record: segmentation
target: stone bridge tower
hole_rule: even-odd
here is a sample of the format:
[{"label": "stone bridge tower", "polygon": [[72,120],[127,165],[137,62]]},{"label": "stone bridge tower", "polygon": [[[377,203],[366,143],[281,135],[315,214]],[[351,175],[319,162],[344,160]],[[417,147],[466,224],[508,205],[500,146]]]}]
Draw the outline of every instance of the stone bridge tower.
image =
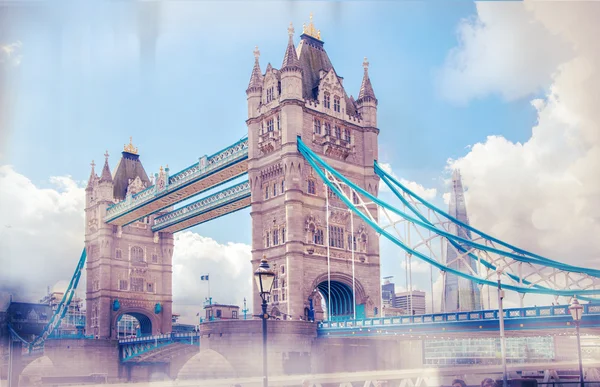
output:
[{"label": "stone bridge tower", "polygon": [[[255,270],[264,254],[277,274],[271,299],[272,314],[286,318],[323,318],[322,301],[332,317],[351,317],[356,309],[357,317],[378,315],[381,301],[379,243],[377,234],[355,215],[352,229],[350,213],[341,200],[327,191],[317,175],[297,150],[297,135],[332,166],[372,194],[377,195],[379,178],[375,175],[373,165],[378,156],[377,102],[368,74],[368,63],[365,57],[363,78],[357,100],[347,96],[342,77],[337,74],[325,50],[320,34],[314,27],[312,22],[303,30],[298,48],[294,47],[292,26],[288,29],[289,39],[280,70],[268,64],[264,75],[260,69],[258,48],[254,51],[255,61],[247,91],[248,108],[249,172],[252,194],[252,263]],[[352,248],[355,256],[355,305],[353,301]],[[259,297],[255,288],[254,313],[259,314]],[[329,195],[329,217],[326,210],[326,195]]]},{"label": "stone bridge tower", "polygon": [[85,214],[86,230],[85,245],[87,250],[86,333],[101,338],[117,338],[117,323],[125,313],[138,319],[141,334],[167,333],[171,331],[172,315],[172,268],[173,236],[169,233],[153,233],[151,229],[152,219],[160,214],[155,214],[123,227],[106,224],[104,218],[108,207],[152,185],[139,159],[138,151],[131,143],[125,146],[113,177],[110,171],[107,152],[100,178],[94,171],[94,163],[86,191],[86,205]]}]

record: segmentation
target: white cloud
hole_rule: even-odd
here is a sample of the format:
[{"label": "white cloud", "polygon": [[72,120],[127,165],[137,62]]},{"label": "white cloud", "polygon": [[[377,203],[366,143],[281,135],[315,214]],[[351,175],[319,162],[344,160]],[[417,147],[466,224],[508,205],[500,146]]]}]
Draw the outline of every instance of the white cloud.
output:
[{"label": "white cloud", "polygon": [[[426,188],[422,185],[416,182],[407,180],[399,177],[395,174],[390,163],[379,163],[380,167],[387,173],[389,174],[410,190],[422,198],[426,200],[431,200],[436,197],[437,191],[435,188]],[[390,192],[390,190],[385,183],[381,182],[380,185],[380,190],[384,192]]]},{"label": "white cloud", "polygon": [[507,100],[522,98],[533,92],[546,89],[551,81],[551,76],[556,70],[558,65],[568,59],[572,49],[561,36],[556,36],[529,12],[523,2],[476,2],[477,13],[476,17],[463,20],[458,27],[459,46],[451,50],[439,75],[440,92],[445,98],[460,103],[464,103],[473,98],[479,98],[491,94],[498,94]]},{"label": "white cloud", "polygon": [[14,292],[16,297],[39,297],[45,294],[46,287],[62,279],[69,279],[75,268],[83,247],[84,219],[84,188],[70,177],[52,177],[49,181],[51,188],[39,188],[30,180],[17,172],[10,166],[0,166],[0,257],[2,268],[0,272],[0,282],[5,290],[9,289]]},{"label": "white cloud", "polygon": [[[513,79],[507,79],[504,72],[489,68],[488,75],[492,79],[485,86],[487,92],[507,93],[509,89],[520,90],[531,89],[523,77],[533,72],[554,73],[548,95],[542,100],[531,101],[538,114],[538,121],[529,140],[524,143],[514,143],[502,137],[490,136],[484,142],[475,144],[465,156],[449,162],[448,168],[460,168],[464,184],[469,188],[466,197],[471,223],[478,228],[508,242],[555,259],[568,260],[571,264],[598,266],[600,251],[600,192],[600,95],[600,54],[595,37],[600,36],[600,3],[589,2],[585,3],[530,2],[525,4],[529,17],[520,16],[512,22],[519,31],[541,25],[550,32],[540,41],[534,41],[527,35],[513,41],[514,53],[537,52],[540,45],[548,51],[548,63],[541,68],[533,66],[534,61],[528,61],[523,73]],[[465,64],[465,69],[488,53],[487,49],[497,43],[499,31],[489,32],[493,28],[504,30],[505,24],[491,24],[485,29],[473,29],[471,38],[480,44],[472,47]],[[503,15],[514,10],[516,3],[486,3],[484,8],[480,2],[478,8],[479,18],[490,18],[489,10],[492,6]],[[553,56],[556,46],[561,47],[565,41],[574,49],[572,57],[560,66]],[[524,58],[511,54],[502,59],[509,69],[521,66]],[[480,81],[476,73],[464,72],[466,83]]]},{"label": "white cloud", "polygon": [[12,66],[18,66],[21,62],[22,57],[19,53],[20,49],[22,45],[20,41],[4,45],[0,45],[0,64],[6,63]]},{"label": "white cloud", "polygon": [[246,296],[249,309],[251,305],[252,291],[251,245],[237,243],[220,244],[214,240],[189,231],[185,231],[175,235],[175,246],[173,260],[173,288],[174,312],[183,314],[181,322],[194,323],[196,313],[202,312],[202,303],[208,295],[208,281],[200,281],[200,275],[210,274],[210,291],[214,302],[243,306],[243,300]]},{"label": "white cloud", "polygon": [[[84,245],[84,215],[85,197],[84,184],[76,182],[69,176],[49,178],[50,188],[41,188],[9,166],[0,166],[0,266],[0,292],[9,291],[19,300],[36,301],[46,293],[46,286],[52,286],[52,291],[63,291],[72,275]],[[194,323],[196,313],[202,311],[202,303],[207,295],[207,283],[200,281],[200,275],[210,273],[211,294],[215,302],[242,304],[245,296],[251,307],[252,281],[250,258],[250,246],[236,243],[220,244],[209,238],[187,231],[176,234],[173,261],[173,286],[174,312],[182,314],[181,322]],[[80,281],[78,296],[85,297],[85,273]]]}]

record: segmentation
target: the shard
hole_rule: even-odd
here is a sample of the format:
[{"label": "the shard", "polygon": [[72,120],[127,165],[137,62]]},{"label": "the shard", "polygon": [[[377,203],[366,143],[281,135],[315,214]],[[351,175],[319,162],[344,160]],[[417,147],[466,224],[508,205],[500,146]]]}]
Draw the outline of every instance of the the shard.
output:
[{"label": "the shard", "polygon": [[[477,284],[470,280],[447,272],[445,276],[443,306],[443,311],[447,312],[481,310],[481,304],[480,291]],[[454,170],[452,177],[452,187],[449,208],[449,214],[460,221],[465,224],[469,224],[467,213],[463,187],[459,170]],[[455,246],[447,242],[446,251],[446,266],[471,275],[476,275],[477,271],[477,262],[468,256],[458,251]],[[452,222],[448,232],[466,239],[471,239],[471,234],[469,230]],[[463,246],[467,251],[469,246]]]}]

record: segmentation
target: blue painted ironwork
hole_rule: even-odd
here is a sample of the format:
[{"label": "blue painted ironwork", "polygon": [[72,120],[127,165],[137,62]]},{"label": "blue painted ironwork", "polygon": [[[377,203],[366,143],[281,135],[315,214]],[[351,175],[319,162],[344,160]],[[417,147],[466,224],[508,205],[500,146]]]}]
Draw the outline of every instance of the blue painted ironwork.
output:
[{"label": "blue painted ironwork", "polygon": [[200,339],[199,332],[183,332],[181,333],[174,333],[133,338],[119,340],[120,354],[120,359],[123,363],[136,357],[149,352],[175,343],[179,343],[200,346]]},{"label": "blue painted ironwork", "polygon": [[[247,159],[248,155],[248,138],[241,140],[230,146],[210,156],[205,156],[201,158],[199,162],[181,171],[170,176],[165,187],[160,190],[156,184],[151,186],[136,194],[129,196],[124,200],[109,207],[107,210],[105,221],[110,222],[137,208],[141,207],[176,190],[202,179],[223,168],[223,167],[232,165]],[[175,203],[169,203],[165,208]]]},{"label": "blue painted ironwork", "polygon": [[[368,200],[368,205],[384,212],[389,219],[391,215],[399,216],[413,226],[418,226],[427,231],[432,232],[446,239],[464,254],[472,254],[461,247],[459,242],[471,246],[471,250],[478,249],[480,255],[474,257],[495,275],[497,269],[505,270],[500,273],[511,279],[511,284],[503,284],[504,289],[526,294],[533,293],[567,297],[591,295],[600,295],[600,271],[592,269],[570,267],[559,262],[533,257],[527,257],[496,249],[494,253],[501,255],[493,258],[488,255],[493,249],[450,233],[425,220],[422,215],[417,219],[383,201],[355,184],[326,163],[298,138],[298,149],[323,181],[342,202],[372,228],[408,253],[441,270],[473,281],[481,285],[496,286],[497,282],[490,280],[489,276],[479,277],[454,269],[420,251],[412,248],[401,238],[391,234],[378,224],[364,200]],[[352,197],[359,197],[359,205],[354,205]],[[522,263],[528,265],[523,272],[523,266],[517,266]],[[550,274],[545,272],[550,267]],[[349,189],[350,193],[344,191]]]},{"label": "blue painted ironwork", "polygon": [[[416,315],[403,315],[391,317],[379,317],[353,320],[351,319],[320,322],[318,328],[319,336],[337,337],[342,336],[367,336],[384,335],[401,333],[415,336],[422,335],[442,335],[452,333],[462,333],[492,331],[497,333],[499,316],[498,310],[482,310],[480,311],[462,312]],[[572,321],[569,311],[569,305],[562,305],[558,306],[548,306],[504,309],[504,314],[506,330],[526,331],[530,330],[541,331],[570,328]],[[600,328],[600,305],[586,304],[584,310],[582,326]]]},{"label": "blue painted ironwork", "polygon": [[231,203],[250,197],[250,186],[248,180],[234,186],[220,191],[214,194],[201,199],[181,208],[174,210],[156,218],[152,230],[156,232],[170,226],[181,222],[207,212]]}]

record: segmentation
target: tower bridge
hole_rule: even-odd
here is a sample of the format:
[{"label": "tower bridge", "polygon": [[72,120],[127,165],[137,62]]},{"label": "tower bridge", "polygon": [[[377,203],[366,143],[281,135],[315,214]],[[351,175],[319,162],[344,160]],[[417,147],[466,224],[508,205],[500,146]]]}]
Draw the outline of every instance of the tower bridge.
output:
[{"label": "tower bridge", "polygon": [[[600,271],[562,263],[518,248],[471,227],[463,213],[464,199],[457,196],[449,214],[425,201],[380,167],[378,160],[377,100],[369,75],[369,62],[364,59],[362,80],[356,100],[337,73],[311,20],[295,46],[293,26],[288,27],[288,41],[279,70],[269,63],[262,73],[258,48],[254,50],[254,64],[246,92],[248,108],[247,137],[209,156],[203,156],[181,171],[171,175],[168,166],[149,178],[132,141],[126,145],[112,174],[107,152],[100,176],[92,168],[86,189],[85,249],[60,306],[30,347],[40,347],[62,320],[85,264],[87,309],[85,333],[94,339],[46,342],[45,353],[67,369],[63,345],[82,356],[81,368],[91,371],[108,366],[114,380],[130,377],[137,364],[175,364],[177,357],[200,351],[224,358],[239,375],[250,376],[256,359],[251,355],[258,330],[257,321],[212,321],[201,325],[200,332],[181,336],[172,333],[172,276],[173,234],[249,206],[252,223],[252,268],[256,269],[262,256],[267,256],[276,275],[268,313],[281,319],[268,325],[274,336],[275,372],[283,373],[294,364],[302,364],[302,372],[336,372],[351,364],[364,370],[419,366],[419,360],[398,358],[398,341],[385,338],[409,333],[490,336],[497,331],[499,311],[481,310],[480,290],[498,286],[521,295],[540,294],[569,299],[574,296],[587,301],[600,293]],[[409,259],[420,259],[446,275],[445,313],[423,316],[381,317],[379,240],[382,236],[392,242]],[[569,328],[566,306],[505,311],[509,331],[542,333]],[[116,343],[118,320],[126,314],[138,319],[142,338]],[[600,310],[586,304],[582,327],[595,334],[600,326]],[[378,198],[379,183],[385,184],[401,204],[392,204]],[[222,189],[181,207],[175,205],[218,187]],[[260,314],[259,294],[254,290],[254,314]],[[408,346],[418,353],[423,352],[417,339]],[[247,180],[227,187],[228,183],[247,174]],[[31,344],[13,331],[14,341]],[[456,295],[459,289],[469,288],[469,294]],[[104,362],[113,359],[117,365]]]}]

